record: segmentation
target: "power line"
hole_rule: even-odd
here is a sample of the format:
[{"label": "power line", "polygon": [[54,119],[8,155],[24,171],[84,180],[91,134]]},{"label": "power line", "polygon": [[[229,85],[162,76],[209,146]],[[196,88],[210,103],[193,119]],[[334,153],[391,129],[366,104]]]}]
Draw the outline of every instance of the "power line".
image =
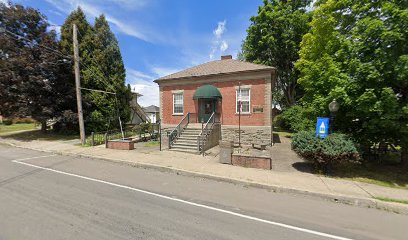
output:
[{"label": "power line", "polygon": [[[0,28],[0,33],[4,33],[6,37],[8,32],[9,35],[7,36],[11,37],[16,40],[20,41],[24,40],[29,42],[31,46],[32,45],[36,45],[43,48],[44,49],[57,54],[68,59],[63,59],[72,62],[72,57],[68,56],[57,50],[48,47],[38,43],[35,43],[31,40],[25,37],[18,34],[16,34],[4,28]],[[103,77],[99,77],[97,76],[96,75],[97,79],[101,80],[107,89],[115,90],[112,85],[108,84]],[[80,62],[81,66],[85,67],[88,70],[95,76],[96,74],[90,68],[85,66],[82,62]],[[90,59],[93,61],[97,66],[97,64],[93,58]],[[103,91],[101,90],[94,90],[97,91]],[[27,44],[26,42],[23,43]]]},{"label": "power line", "polygon": [[29,42],[31,46],[32,45],[36,45],[43,48],[43,49],[47,50],[51,52],[53,52],[65,58],[69,58],[66,60],[70,60],[73,58],[70,56],[68,56],[59,51],[55,49],[53,49],[37,42],[37,43],[32,40],[29,39],[25,37],[12,32],[4,28],[4,32],[2,33],[7,34],[8,32],[9,36],[10,36],[19,41],[20,41],[23,39],[28,42],[23,42],[25,43]]},{"label": "power line", "polygon": [[95,79],[98,79],[104,84],[107,89],[110,89],[115,92],[115,89],[111,85],[107,83],[103,77],[103,76],[101,77],[102,76],[97,77],[99,76],[96,76],[95,72],[93,72],[90,68],[85,66],[82,62],[79,62],[82,67],[87,68],[84,70],[89,70],[90,73],[95,77],[97,78]]},{"label": "power line", "polygon": [[99,92],[110,94],[115,95],[117,94],[113,92],[111,92],[100,90],[86,88],[81,87],[80,89],[85,90]]},{"label": "power line", "polygon": [[[106,88],[113,90],[115,92],[116,92],[115,89],[112,84],[110,84],[108,79],[104,79],[106,78],[103,76],[101,76],[100,80],[104,83]],[[99,65],[93,57],[90,58],[93,63],[97,66]],[[85,49],[91,54],[92,53],[86,45],[84,45]],[[82,39],[83,37],[84,39],[84,35],[81,34],[80,29],[78,29],[78,32]],[[112,57],[111,55],[111,59],[112,61]],[[91,69],[90,71],[92,72]]]}]

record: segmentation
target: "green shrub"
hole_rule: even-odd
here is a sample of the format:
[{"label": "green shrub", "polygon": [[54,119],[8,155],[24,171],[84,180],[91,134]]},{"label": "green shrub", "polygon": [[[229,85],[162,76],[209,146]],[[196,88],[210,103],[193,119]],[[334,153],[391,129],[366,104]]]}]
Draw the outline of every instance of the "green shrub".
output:
[{"label": "green shrub", "polygon": [[284,111],[274,119],[276,126],[284,130],[293,131],[291,132],[307,131],[312,130],[314,127],[314,120],[310,119],[314,119],[308,111],[304,108],[300,106],[296,105],[289,108]]},{"label": "green shrub", "polygon": [[14,118],[14,123],[18,124],[21,123],[36,123],[36,121],[34,119],[30,118],[16,118],[15,120]]},{"label": "green shrub", "polygon": [[344,134],[337,134],[337,133],[329,135],[327,138],[322,139],[316,136],[314,132],[310,131],[302,131],[295,134],[292,138],[292,149],[296,152],[301,156],[307,160],[312,161],[315,167],[318,171],[322,171],[322,170],[327,172],[327,168],[346,161],[350,161],[354,162],[360,160],[359,154],[355,145],[353,141]]},{"label": "green shrub", "polygon": [[153,128],[152,124],[150,123],[140,123],[140,132],[143,133],[148,133],[152,132]]},{"label": "green shrub", "polygon": [[3,122],[4,125],[12,125],[13,124],[13,120],[11,119],[4,119]]}]

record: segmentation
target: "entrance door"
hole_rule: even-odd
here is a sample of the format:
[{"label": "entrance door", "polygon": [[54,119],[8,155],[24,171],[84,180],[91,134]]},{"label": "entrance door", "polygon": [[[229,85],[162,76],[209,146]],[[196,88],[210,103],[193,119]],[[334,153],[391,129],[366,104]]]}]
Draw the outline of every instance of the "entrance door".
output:
[{"label": "entrance door", "polygon": [[213,112],[216,112],[217,99],[200,99],[200,107],[199,118],[199,122],[203,123],[207,122]]}]

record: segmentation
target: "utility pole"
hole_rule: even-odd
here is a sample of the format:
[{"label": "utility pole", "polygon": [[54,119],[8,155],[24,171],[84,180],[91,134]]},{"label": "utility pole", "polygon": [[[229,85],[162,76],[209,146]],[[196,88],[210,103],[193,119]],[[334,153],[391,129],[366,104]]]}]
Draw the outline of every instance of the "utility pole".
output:
[{"label": "utility pole", "polygon": [[80,62],[79,55],[78,45],[77,34],[77,28],[76,24],[73,24],[73,38],[74,58],[75,82],[76,86],[77,107],[78,111],[78,119],[79,123],[80,135],[81,144],[84,145],[85,143],[85,133],[83,116],[82,103],[81,89],[80,82],[80,77],[79,60]]}]

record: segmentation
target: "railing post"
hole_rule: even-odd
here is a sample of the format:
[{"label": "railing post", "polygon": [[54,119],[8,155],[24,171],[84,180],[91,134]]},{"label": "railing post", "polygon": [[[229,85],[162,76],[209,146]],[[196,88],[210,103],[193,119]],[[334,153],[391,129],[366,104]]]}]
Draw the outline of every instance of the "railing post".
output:
[{"label": "railing post", "polygon": [[106,133],[104,134],[105,142],[105,147],[107,148],[108,141],[107,137],[108,139],[108,133]]},{"label": "railing post", "polygon": [[94,132],[91,132],[91,145],[94,146],[95,146]]},{"label": "railing post", "polygon": [[199,154],[200,152],[200,147],[201,143],[200,140],[200,136],[198,136],[197,139],[197,150]]},{"label": "railing post", "polygon": [[189,112],[187,113],[188,123],[190,123],[190,113]]}]

